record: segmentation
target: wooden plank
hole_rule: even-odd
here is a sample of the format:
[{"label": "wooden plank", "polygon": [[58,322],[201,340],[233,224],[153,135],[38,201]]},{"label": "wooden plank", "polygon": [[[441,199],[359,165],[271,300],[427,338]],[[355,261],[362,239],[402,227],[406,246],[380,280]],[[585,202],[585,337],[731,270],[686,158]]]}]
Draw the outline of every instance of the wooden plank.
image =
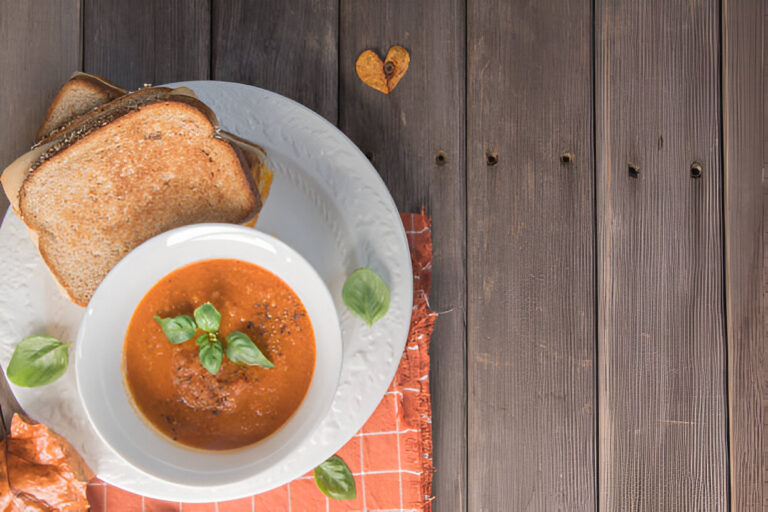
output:
[{"label": "wooden plank", "polygon": [[[432,310],[440,312],[431,344],[431,377],[435,473],[434,478],[435,511],[466,511],[466,341],[465,208],[465,39],[464,2],[460,0],[389,1],[369,0],[343,0],[341,4],[340,41],[340,127],[371,159],[389,188],[400,211],[417,212],[424,206],[433,220],[434,253],[431,304]],[[390,47],[397,44],[404,46],[412,54],[409,70],[391,94],[385,95],[363,84],[355,74],[355,61],[364,49],[373,49],[383,58]]]},{"label": "wooden plank", "polygon": [[298,101],[319,113],[336,124],[338,109],[338,0],[305,0],[286,2],[282,0],[259,0],[255,1],[235,0],[213,0],[213,36],[212,71],[214,79],[252,84],[281,94]]},{"label": "wooden plank", "polygon": [[[51,102],[58,89],[71,74],[79,68],[81,59],[80,42],[80,0],[28,2],[18,2],[11,0],[0,0],[0,62],[0,125],[2,129],[0,140],[0,171],[29,148]],[[8,203],[4,193],[0,190],[0,219],[6,210]]]},{"label": "wooden plank", "polygon": [[595,510],[594,432],[595,286],[594,269],[594,196],[592,52],[592,1],[586,0],[547,2],[470,1],[468,5],[468,143],[468,230],[469,474],[469,510]]},{"label": "wooden plank", "polygon": [[733,511],[755,511],[768,509],[768,343],[768,234],[768,180],[765,175],[766,123],[766,67],[764,63],[766,32],[765,3],[760,0],[723,0],[723,94],[726,266],[727,328],[729,363],[731,480],[731,502]]},{"label": "wooden plank", "polygon": [[159,84],[185,80],[208,79],[210,69],[210,0],[155,0],[138,4],[121,0],[84,0],[83,32],[83,67],[85,71],[100,75],[126,88],[135,89],[146,83]]},{"label": "wooden plank", "polygon": [[[600,510],[725,510],[727,506],[727,428],[724,317],[721,149],[720,144],[719,1],[599,0],[596,5],[596,122],[598,265],[599,498]],[[693,162],[701,165],[701,177],[694,177]]]}]

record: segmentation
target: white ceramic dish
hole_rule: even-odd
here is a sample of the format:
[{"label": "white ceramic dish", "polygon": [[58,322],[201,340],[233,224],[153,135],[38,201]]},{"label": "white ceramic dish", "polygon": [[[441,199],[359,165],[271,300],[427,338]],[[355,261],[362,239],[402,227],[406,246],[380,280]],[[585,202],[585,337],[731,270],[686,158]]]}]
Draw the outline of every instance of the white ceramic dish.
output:
[{"label": "white ceramic dish", "polygon": [[[86,413],[102,440],[133,466],[156,477],[179,484],[206,487],[241,481],[264,472],[282,461],[296,446],[307,438],[325,415],[333,399],[341,368],[342,346],[337,314],[330,294],[321,278],[304,258],[279,240],[251,228],[222,224],[199,224],[180,228],[159,235],[140,245],[119,262],[101,283],[87,307],[77,336],[75,363],[77,385]],[[134,310],[145,295],[157,282],[172,271],[193,262],[216,258],[232,258],[256,264],[281,278],[298,296],[306,309],[314,331],[316,348],[315,370],[305,399],[287,423],[267,439],[243,449],[215,452],[190,449],[163,436],[140,417],[125,385],[122,372],[123,341]]]},{"label": "white ceramic dish", "polygon": [[[182,84],[192,88],[216,113],[223,128],[260,144],[267,151],[268,163],[276,173],[271,192],[257,223],[257,229],[276,236],[305,257],[322,277],[333,297],[342,329],[343,351],[342,371],[333,404],[319,426],[284,461],[267,472],[239,482],[204,488],[173,484],[137,470],[102,442],[91,426],[78,398],[73,366],[60,380],[43,388],[12,388],[29,415],[50,425],[69,439],[102,480],[138,494],[171,501],[199,502],[234,499],[266,491],[301,476],[341,448],[365,422],[380,401],[394,375],[405,344],[412,311],[412,269],[406,238],[395,204],[375,169],[350,140],[324,119],[303,106],[274,93],[246,85],[220,82],[190,82]],[[28,334],[46,332],[68,341],[74,341],[84,310],[63,299],[18,217],[9,211],[0,230],[0,362],[6,367],[16,343]],[[346,310],[340,295],[345,277],[361,265],[370,267],[383,277],[391,290],[390,312],[371,328]]]}]

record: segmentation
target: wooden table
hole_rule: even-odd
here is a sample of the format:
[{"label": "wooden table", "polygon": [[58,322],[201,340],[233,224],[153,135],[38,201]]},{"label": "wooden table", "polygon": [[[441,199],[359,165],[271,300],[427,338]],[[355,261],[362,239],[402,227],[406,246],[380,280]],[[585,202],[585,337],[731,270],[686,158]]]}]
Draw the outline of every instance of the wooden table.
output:
[{"label": "wooden table", "polygon": [[[557,510],[768,510],[768,213],[766,64],[768,4],[760,0],[531,0],[159,1],[142,3],[124,0],[0,1],[0,167],[25,150],[58,86],[76,69],[99,74],[129,88],[195,78],[251,83],[297,99],[338,125],[372,159],[402,211],[417,211],[424,205],[434,221],[435,257],[431,305],[440,315],[432,344],[436,511]],[[355,58],[367,47],[383,53],[395,43],[411,50],[411,69],[389,97],[363,85],[355,74]]]}]

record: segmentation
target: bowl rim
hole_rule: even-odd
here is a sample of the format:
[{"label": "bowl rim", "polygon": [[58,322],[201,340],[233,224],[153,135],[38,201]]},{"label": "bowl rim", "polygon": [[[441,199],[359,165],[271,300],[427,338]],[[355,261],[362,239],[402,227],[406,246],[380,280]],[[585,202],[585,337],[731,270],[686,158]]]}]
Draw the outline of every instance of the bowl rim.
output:
[{"label": "bowl rim", "polygon": [[[250,479],[274,466],[294,451],[301,440],[311,436],[326,415],[332,404],[341,374],[343,354],[343,344],[340,323],[335,304],[327,285],[312,265],[298,252],[281,240],[257,229],[240,225],[220,223],[198,223],[168,230],[147,240],[132,250],[110,270],[95,291],[78,330],[75,346],[75,375],[78,397],[84,408],[88,421],[104,443],[128,464],[143,473],[176,484],[197,487],[215,487],[220,485]],[[165,276],[189,264],[210,259],[233,259],[258,265],[283,280],[303,302],[314,331],[316,354],[312,378],[302,401],[285,422],[274,432],[260,441],[237,449],[217,451],[194,448],[171,440],[157,429],[138,409],[125,383],[123,368],[123,348],[126,332],[121,333],[119,348],[121,365],[120,382],[130,409],[147,430],[180,452],[203,454],[208,457],[223,458],[230,454],[250,451],[273,438],[294,422],[307,401],[313,387],[323,385],[322,402],[299,428],[299,432],[281,446],[274,456],[268,455],[247,466],[239,467],[219,474],[226,475],[226,480],[214,481],[206,471],[206,483],[195,482],[184,478],[177,478],[137,462],[120,447],[116,446],[102,428],[108,426],[97,419],[99,411],[93,410],[94,404],[89,407],[84,390],[85,373],[88,369],[83,362],[89,323],[95,307],[102,307],[112,295],[106,295],[115,280],[129,269],[141,264],[138,258],[148,251],[167,250],[171,243],[177,245],[203,238],[227,235],[244,236],[277,249],[276,254],[286,254],[292,266],[297,265],[310,275],[314,283],[308,287],[321,296],[317,301],[334,314],[329,324],[333,335],[324,345],[323,350],[331,349],[333,366],[325,372],[319,372],[319,356],[318,323],[307,308],[307,291],[287,283],[285,277],[273,267],[231,254],[226,256],[203,254],[189,261],[175,261],[164,266],[160,277],[148,286],[132,293],[139,298],[128,315],[129,321],[139,303],[156,283]],[[265,467],[257,468],[256,462],[267,460]],[[180,469],[186,474],[190,472],[169,462],[168,466]],[[326,384],[318,384],[321,373]],[[236,476],[232,471],[240,471]]]}]

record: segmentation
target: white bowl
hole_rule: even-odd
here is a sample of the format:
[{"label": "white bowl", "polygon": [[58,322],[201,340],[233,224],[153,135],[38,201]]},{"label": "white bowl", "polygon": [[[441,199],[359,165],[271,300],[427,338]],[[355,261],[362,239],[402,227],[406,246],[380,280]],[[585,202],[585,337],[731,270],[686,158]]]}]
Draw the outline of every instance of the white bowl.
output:
[{"label": "white bowl", "polygon": [[[154,237],[133,250],[111,270],[93,295],[78,332],[75,355],[76,377],[79,394],[89,419],[106,444],[137,469],[167,481],[190,486],[204,487],[236,482],[257,475],[280,463],[319,423],[329,408],[336,390],[342,362],[342,342],[338,318],[331,295],[319,275],[301,255],[275,238],[250,228],[226,224],[198,224],[175,229]],[[122,351],[125,333],[134,310],[146,293],[165,275],[189,263],[213,258],[233,258],[259,265],[283,279],[303,302],[313,327],[316,345],[315,369],[305,398],[291,418],[275,433],[256,444],[236,450],[219,452],[196,450],[171,441],[150,426],[135,408],[124,384],[122,368]]]}]

